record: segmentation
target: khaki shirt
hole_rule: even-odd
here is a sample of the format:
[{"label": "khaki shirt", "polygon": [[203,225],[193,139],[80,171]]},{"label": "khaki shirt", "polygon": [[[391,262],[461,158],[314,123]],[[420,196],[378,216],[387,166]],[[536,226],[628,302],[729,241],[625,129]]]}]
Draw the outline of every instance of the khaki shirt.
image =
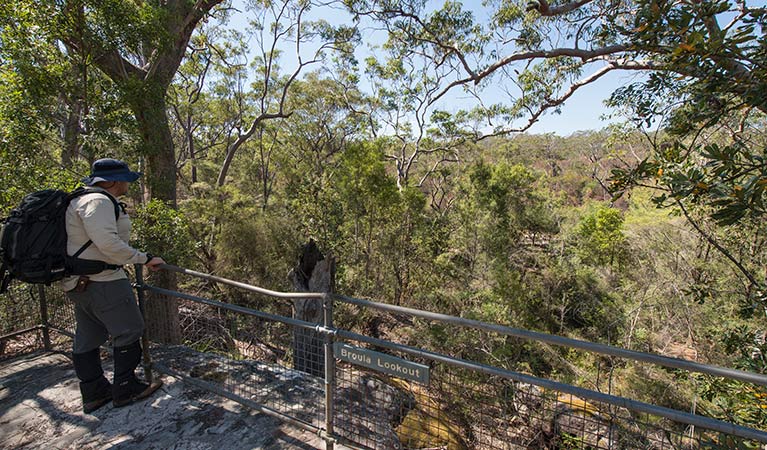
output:
[{"label": "khaki shirt", "polygon": [[[146,253],[133,248],[128,244],[131,232],[131,222],[129,216],[120,208],[119,216],[116,221],[114,205],[106,195],[98,193],[89,193],[76,198],[70,203],[66,212],[67,250],[68,255],[73,255],[89,240],[93,241],[78,257],[85,259],[103,261],[109,264],[122,265],[128,264],[145,263],[147,259]],[[93,281],[111,281],[128,277],[123,269],[110,270],[87,276]],[[73,289],[76,285],[78,277],[74,276],[62,279],[62,288],[66,291]],[[93,187],[92,189],[106,192],[103,188]]]}]

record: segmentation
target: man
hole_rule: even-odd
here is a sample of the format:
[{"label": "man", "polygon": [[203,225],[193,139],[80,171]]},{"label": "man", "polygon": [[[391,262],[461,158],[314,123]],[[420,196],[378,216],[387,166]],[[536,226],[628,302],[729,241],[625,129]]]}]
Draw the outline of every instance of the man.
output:
[{"label": "man", "polygon": [[[89,413],[112,401],[115,407],[125,406],[152,395],[161,385],[159,381],[150,385],[139,381],[134,374],[143,354],[140,341],[144,328],[144,323],[130,283],[124,269],[108,269],[93,275],[67,277],[62,282],[64,290],[75,305],[76,330],[73,351],[73,360],[76,374],[79,379],[84,412]],[[90,175],[82,180],[95,193],[86,194],[73,199],[66,211],[67,253],[85,259],[103,261],[111,265],[144,264],[152,270],[158,270],[165,260],[133,248],[129,244],[131,225],[130,219],[121,204],[116,219],[115,202],[107,196],[115,199],[127,193],[130,183],[138,179],[142,173],[131,171],[125,162],[107,158],[94,161]],[[109,383],[102,370],[99,348],[111,336],[114,350],[114,385]]]}]

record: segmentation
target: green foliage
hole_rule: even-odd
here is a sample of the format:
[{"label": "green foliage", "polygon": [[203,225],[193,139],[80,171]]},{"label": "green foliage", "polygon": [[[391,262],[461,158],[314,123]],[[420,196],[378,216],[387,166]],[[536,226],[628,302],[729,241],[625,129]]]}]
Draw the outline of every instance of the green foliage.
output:
[{"label": "green foliage", "polygon": [[530,293],[531,314],[538,314],[539,319],[544,323],[548,322],[545,328],[555,333],[576,332],[585,338],[602,342],[609,342],[621,334],[625,319],[623,309],[617,302],[618,297],[600,277],[599,274],[586,268],[574,268],[561,265],[546,268],[535,283],[540,286],[538,291]]},{"label": "green foliage", "polygon": [[[672,208],[682,215],[711,246],[729,261],[749,287],[740,301],[744,312],[763,302],[764,280],[762,274],[764,261],[757,249],[761,247],[761,239],[755,239],[753,250],[745,252],[739,250],[745,237],[759,235],[764,215],[764,181],[767,177],[763,161],[765,152],[754,148],[764,148],[761,129],[763,125],[762,120],[742,122],[743,134],[717,133],[699,139],[703,142],[673,137],[652,147],[652,153],[633,168],[613,168],[611,188],[617,198],[640,185],[653,188],[652,202],[659,208]],[[706,283],[699,283],[689,289],[701,302],[711,293]]]},{"label": "green foliage", "polygon": [[700,397],[705,402],[705,410],[707,414],[719,419],[762,430],[767,424],[767,391],[763,388],[740,382],[713,377],[699,376],[698,380]]},{"label": "green foliage", "polygon": [[720,432],[715,439],[703,438],[701,444],[703,448],[717,450],[756,450],[760,448],[761,444],[752,441],[748,441],[729,435]]},{"label": "green foliage", "polygon": [[354,143],[345,150],[341,158],[336,189],[350,210],[350,215],[366,216],[373,208],[389,208],[397,202],[398,193],[394,180],[387,174],[383,160],[383,153],[380,146],[370,143]]},{"label": "green foliage", "polygon": [[537,191],[534,186],[537,178],[530,170],[522,166],[505,164],[488,165],[480,161],[469,170],[469,177],[468,193],[473,202],[466,203],[466,220],[479,226],[485,250],[499,259],[515,250],[515,242],[529,236],[534,239],[536,235],[557,232],[557,226],[552,210],[546,199],[546,193]]},{"label": "green foliage", "polygon": [[720,338],[724,347],[725,352],[732,355],[736,358],[734,362],[736,367],[742,370],[757,373],[763,373],[767,372],[767,360],[764,353],[767,352],[767,343],[763,339],[757,339],[757,332],[744,325],[734,326],[728,324],[721,334]]},{"label": "green foliage", "polygon": [[[743,142],[736,142],[730,145],[708,144],[702,147],[685,145],[679,141],[674,142],[657,148],[650,158],[646,159],[631,171],[616,169],[613,173],[613,190],[619,196],[627,189],[637,184],[650,181],[655,183],[662,189],[654,198],[654,202],[660,207],[675,205],[679,201],[711,207],[710,216],[721,225],[732,225],[745,218],[758,219],[765,213],[765,191],[764,187],[767,183],[767,168],[763,152],[755,152]],[[686,157],[693,152],[700,153],[700,159],[694,160]]]},{"label": "green foliage", "polygon": [[[4,216],[14,207],[18,205],[23,197],[32,192],[45,189],[58,189],[69,191],[77,187],[82,176],[73,170],[64,170],[54,161],[53,155],[43,150],[22,154],[0,148],[0,184],[3,188],[0,192],[0,217]],[[86,169],[81,166],[82,173],[87,173]]]},{"label": "green foliage", "polygon": [[50,29],[52,25],[48,16],[51,12],[51,8],[15,1],[9,1],[0,6],[0,88],[0,151],[11,153],[16,156],[30,154],[39,149],[46,138],[51,125],[49,121],[56,112],[57,103],[50,101],[60,92],[58,87],[63,84],[68,65],[60,51],[51,45]]},{"label": "green foliage", "polygon": [[[93,35],[84,47],[76,47],[77,15],[50,2],[6,1],[0,8],[0,203],[3,214],[27,192],[45,187],[72,188],[87,169],[87,162],[76,159],[65,171],[61,126],[82,106],[77,143],[81,157],[142,153],[143,170],[167,183],[181,173],[180,212],[154,200],[135,214],[136,245],[176,263],[274,289],[291,290],[286,275],[308,237],[338,261],[337,290],[342,294],[656,352],[690,346],[705,360],[762,372],[762,359],[753,357],[754,338],[766,325],[760,310],[761,283],[745,283],[732,268],[734,260],[759,282],[767,259],[764,220],[765,151],[764,91],[764,11],[745,8],[730,30],[717,33],[707,20],[721,16],[728,2],[564,2],[550,7],[581,6],[549,16],[525,10],[523,2],[487,2],[492,24],[481,24],[467,3],[450,1],[428,11],[423,2],[382,2],[347,0],[366,19],[383,21],[389,38],[366,61],[373,96],[362,92],[353,52],[360,29],[317,21],[301,30],[311,36],[338,42],[341,51],[322,70],[291,79],[269,58],[285,51],[278,45],[244,63],[249,35],[212,21],[196,36],[170,92],[170,108],[164,109],[164,83],[145,84],[140,76],[114,83],[94,67],[102,55],[119,55],[128,61],[152,64],[174,41],[168,35],[179,19],[161,3],[84,0],[86,30]],[[592,380],[597,360],[515,339],[397,318],[383,321],[377,313],[342,306],[338,322],[381,338],[396,338],[503,367],[572,380]],[[615,93],[612,104],[628,107],[638,125],[665,125],[654,143],[639,133],[581,133],[569,137],[506,135],[515,120],[557,107],[596,57],[627,65],[633,55],[660,69]],[[624,369],[615,364],[610,374],[624,391],[687,410],[696,390],[671,372]],[[701,380],[704,413],[763,428],[762,398],[744,386]],[[467,111],[456,111],[443,90],[446,80],[480,98],[489,86],[510,92],[508,102],[494,97]],[[153,143],[137,121],[162,122],[165,112],[174,114],[172,132],[177,151]],[[232,159],[226,184],[218,181],[227,152],[257,116],[269,117],[285,93],[278,120],[260,121]],[[549,49],[575,41],[578,49],[621,48],[598,56]],[[229,301],[252,305],[258,301],[218,286],[195,286],[218,291]],[[602,183],[611,169],[614,203],[607,207]],[[530,56],[521,66],[506,65],[501,43],[513,47],[511,62]],[[256,38],[271,30],[265,20],[253,24]],[[163,154],[168,175],[158,175],[154,165]],[[273,2],[255,2],[250,5],[259,12]],[[297,38],[286,22],[277,28]],[[295,1],[291,13],[308,4]],[[180,9],[202,3],[179,2]],[[715,244],[731,252],[728,260]],[[248,87],[253,72],[261,77]]]},{"label": "green foliage", "polygon": [[296,253],[302,243],[296,222],[280,213],[268,214],[254,202],[250,195],[231,186],[218,189],[197,185],[196,198],[187,200],[180,205],[189,223],[190,242],[196,242],[195,254],[197,263],[203,271],[218,273],[226,277],[276,289],[290,289],[286,275],[296,260]]},{"label": "green foliage", "polygon": [[719,0],[703,2],[699,4],[660,2],[648,0],[638,2],[633,27],[618,27],[617,31],[628,38],[638,48],[644,48],[655,54],[658,63],[670,68],[672,72],[655,72],[645,81],[617,91],[612,102],[631,105],[636,113],[636,118],[650,121],[657,116],[666,115],[670,129],[677,134],[683,134],[703,124],[709,125],[722,121],[733,110],[740,108],[744,104],[764,110],[764,96],[760,94],[762,81],[749,77],[763,70],[752,62],[765,60],[764,41],[759,30],[765,19],[764,11],[754,9],[746,12],[731,23],[726,31],[719,26],[720,15],[734,7],[732,2]]},{"label": "green foliage", "polygon": [[264,215],[252,210],[251,214],[237,214],[235,218],[222,224],[219,240],[216,247],[217,265],[225,268],[225,273],[235,279],[248,280],[257,285],[268,286],[286,290],[292,289],[288,282],[287,274],[297,261],[297,252],[303,242],[288,218]]},{"label": "green foliage", "polygon": [[607,206],[599,206],[596,210],[582,217],[575,230],[576,242],[576,251],[586,264],[601,265],[622,265],[628,257],[628,251],[626,239],[623,230],[624,220],[621,211]]},{"label": "green foliage", "polygon": [[[68,16],[75,8],[59,8],[50,2],[28,2],[10,1],[4,3],[0,12],[0,122],[0,146],[18,155],[32,155],[44,148],[65,148],[50,152],[49,158],[61,160],[66,166],[80,155],[87,157],[102,156],[121,144],[128,146],[134,140],[126,135],[131,131],[132,120],[125,110],[121,96],[100,72],[92,66],[92,60],[81,47],[75,48],[63,37],[77,26],[75,18]],[[87,10],[97,15],[95,9]]]},{"label": "green foliage", "polygon": [[182,213],[168,206],[160,200],[152,200],[137,210],[133,220],[134,240],[135,247],[162,257],[169,264],[183,266],[187,264],[194,250],[190,236],[189,225]]},{"label": "green foliage", "polygon": [[86,19],[94,30],[98,30],[94,44],[104,51],[114,50],[125,51],[136,54],[142,54],[147,48],[161,48],[170,44],[169,37],[162,23],[167,20],[172,13],[161,6],[147,2],[134,3],[117,0],[108,0],[93,2],[83,2],[86,13]]}]

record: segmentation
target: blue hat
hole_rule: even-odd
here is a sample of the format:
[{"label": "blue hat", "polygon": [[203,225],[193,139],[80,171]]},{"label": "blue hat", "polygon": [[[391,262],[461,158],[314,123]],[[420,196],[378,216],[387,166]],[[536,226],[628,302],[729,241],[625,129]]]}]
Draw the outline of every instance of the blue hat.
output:
[{"label": "blue hat", "polygon": [[137,180],[143,173],[131,171],[126,163],[119,160],[108,158],[103,158],[94,162],[91,169],[91,174],[82,180],[84,184],[91,186],[98,182],[107,181],[125,181],[132,182]]}]

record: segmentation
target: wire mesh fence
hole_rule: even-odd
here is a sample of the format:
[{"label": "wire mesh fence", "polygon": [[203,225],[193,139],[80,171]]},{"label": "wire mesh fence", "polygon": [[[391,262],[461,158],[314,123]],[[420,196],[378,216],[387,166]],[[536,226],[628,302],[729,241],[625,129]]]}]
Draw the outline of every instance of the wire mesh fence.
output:
[{"label": "wire mesh fence", "polygon": [[[242,305],[251,303],[252,299],[239,300],[240,305],[229,303],[218,306],[215,299],[207,299],[208,303],[186,299],[179,300],[179,318],[182,340],[176,345],[152,345],[152,355],[156,366],[161,370],[195,380],[200,384],[234,396],[251,404],[258,404],[275,413],[291,418],[317,430],[324,425],[324,379],[294,368],[306,365],[304,361],[297,360],[294,347],[296,327],[272,319],[283,316],[272,313],[290,314],[289,304],[272,303],[269,308],[272,312],[260,312],[274,318],[268,319],[248,313],[257,312]],[[151,289],[153,301],[162,301],[167,295]],[[314,361],[320,358],[319,354],[304,351],[301,355]],[[233,306],[240,306],[240,311],[229,310]]]},{"label": "wire mesh fence", "polygon": [[[543,353],[558,353],[546,342],[537,350],[520,339],[484,330],[464,329],[437,321],[436,325],[400,313],[373,312],[383,317],[377,321],[377,331],[400,342],[381,341],[338,328],[317,329],[372,355],[401,360],[403,365],[416,364],[430,371],[430,381],[424,383],[393,375],[340,358],[328,385],[332,389],[333,435],[340,440],[368,449],[661,449],[722,448],[758,448],[763,444],[721,432],[722,422],[700,422],[713,425],[713,430],[687,420],[694,416],[611,395],[620,391],[613,387],[613,357],[594,357],[596,369],[583,374],[566,361],[569,351],[561,352],[561,366],[546,368],[551,375],[567,382],[586,381],[586,389],[534,377],[514,370],[540,371],[541,367],[533,367]],[[303,328],[281,321],[290,315],[287,303],[267,303],[270,312],[254,318],[250,310],[232,311],[214,306],[202,313],[181,314],[185,343],[200,350],[210,347],[211,340],[216,335],[218,356],[228,361],[214,364],[224,372],[241,373],[243,366],[256,375],[230,383],[228,374],[207,375],[208,383],[318,429],[328,425],[321,406],[324,378],[307,369],[322,359],[318,348],[307,354],[312,363],[301,366],[294,347]],[[182,304],[182,309],[194,309],[193,302]],[[253,306],[253,302],[244,301],[240,306]],[[232,316],[250,316],[245,321]],[[655,397],[661,404],[669,399]],[[337,296],[342,304],[348,299]],[[498,367],[486,366],[494,361]]]},{"label": "wire mesh fence", "polygon": [[0,297],[1,306],[0,313],[0,359],[7,359],[43,347],[41,328],[40,302],[36,293],[38,288],[17,283],[13,283],[5,294]]},{"label": "wire mesh fence", "polygon": [[[342,386],[353,383],[354,379],[367,378],[370,395],[377,399],[375,411],[358,408],[349,409],[346,418],[337,420],[336,429],[338,434],[366,448],[437,449],[640,449],[666,450],[709,448],[764,448],[760,442],[741,439],[651,414],[624,408],[525,382],[390,350],[385,353],[430,366],[430,381],[428,385],[391,377],[350,364],[341,364],[338,373],[338,396],[344,396]],[[388,427],[375,424],[374,417],[388,417]]]},{"label": "wire mesh fence", "polygon": [[70,336],[74,334],[74,311],[72,305],[66,298],[63,292],[56,286],[29,285],[21,283],[11,283],[8,292],[0,296],[0,361],[42,349],[51,350],[68,350],[71,346]]},{"label": "wire mesh fence", "polygon": [[36,297],[37,287],[18,283],[14,283],[9,288],[8,292],[2,296],[2,309],[0,309],[0,337],[11,334],[40,325],[40,306]]},{"label": "wire mesh fence", "polygon": [[[695,386],[699,373],[671,368],[658,368],[636,361],[627,361],[515,338],[496,332],[445,325],[437,320],[431,321],[410,317],[398,310],[394,313],[376,311],[377,332],[389,338],[398,336],[399,344],[339,330],[335,336],[371,351],[429,367],[430,382],[420,383],[396,378],[352,364],[341,365],[347,372],[339,372],[338,383],[343,386],[345,379],[365,376],[397,389],[398,393],[383,395],[385,400],[377,412],[352,410],[353,417],[336,424],[338,433],[368,448],[393,448],[355,424],[364,417],[386,414],[395,419],[390,424],[402,449],[653,449],[749,449],[766,448],[767,434],[762,430],[753,430],[684,412],[695,409],[697,392]],[[763,378],[760,385],[753,385],[753,392],[764,392]],[[546,372],[546,379],[535,377],[530,372]],[[637,400],[631,399],[646,389],[645,396]],[[594,367],[586,368],[583,361],[590,361]],[[568,360],[579,359],[578,367]],[[678,411],[664,406],[683,408]],[[757,436],[753,440],[742,436]]]},{"label": "wire mesh fence", "polygon": [[71,336],[74,335],[76,326],[73,303],[67,298],[65,293],[58,287],[51,286],[46,288],[44,292],[47,309],[47,316],[46,320],[49,328],[60,333]]}]

